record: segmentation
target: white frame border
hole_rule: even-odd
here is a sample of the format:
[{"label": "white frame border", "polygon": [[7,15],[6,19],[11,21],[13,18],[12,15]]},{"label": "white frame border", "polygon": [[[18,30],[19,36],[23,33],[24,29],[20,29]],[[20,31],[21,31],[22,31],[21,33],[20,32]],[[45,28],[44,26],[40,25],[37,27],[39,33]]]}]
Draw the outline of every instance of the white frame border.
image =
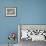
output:
[{"label": "white frame border", "polygon": [[20,43],[20,25],[18,25],[18,43]]}]

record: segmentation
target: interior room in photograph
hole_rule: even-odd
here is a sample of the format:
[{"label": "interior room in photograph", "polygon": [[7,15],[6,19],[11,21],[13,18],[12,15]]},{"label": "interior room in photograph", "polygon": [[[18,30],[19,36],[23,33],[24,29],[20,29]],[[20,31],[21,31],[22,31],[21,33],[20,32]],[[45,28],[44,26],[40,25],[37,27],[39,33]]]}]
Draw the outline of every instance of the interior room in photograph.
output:
[{"label": "interior room in photograph", "polygon": [[19,36],[18,34],[19,40],[20,41],[21,40],[25,40],[38,41],[46,41],[46,25],[28,25],[24,24],[26,25],[18,25],[18,32]]}]

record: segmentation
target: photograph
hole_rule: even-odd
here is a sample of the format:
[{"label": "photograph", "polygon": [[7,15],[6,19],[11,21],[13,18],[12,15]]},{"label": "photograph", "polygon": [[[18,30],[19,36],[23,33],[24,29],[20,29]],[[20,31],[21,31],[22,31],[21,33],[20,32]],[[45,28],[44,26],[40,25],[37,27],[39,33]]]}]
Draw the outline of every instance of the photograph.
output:
[{"label": "photograph", "polygon": [[16,16],[16,8],[6,8],[6,16]]}]

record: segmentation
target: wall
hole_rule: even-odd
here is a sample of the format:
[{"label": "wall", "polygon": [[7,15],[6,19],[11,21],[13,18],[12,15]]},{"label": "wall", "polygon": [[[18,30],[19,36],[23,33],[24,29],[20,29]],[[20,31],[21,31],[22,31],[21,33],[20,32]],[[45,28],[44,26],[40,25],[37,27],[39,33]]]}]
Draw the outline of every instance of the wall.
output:
[{"label": "wall", "polygon": [[[0,0],[0,44],[4,44],[8,43],[8,41],[7,37],[10,31],[11,32],[16,32],[16,35],[18,31],[17,28],[17,24],[46,24],[46,0]],[[7,7],[16,7],[17,9],[17,16],[15,17],[6,17],[5,14],[5,8]],[[16,42],[17,44],[17,39]]]},{"label": "wall", "polygon": [[43,30],[44,31],[45,30],[46,32],[46,25],[22,25],[20,26],[21,30],[28,30],[26,29],[34,31],[33,30],[35,31],[36,30]]},{"label": "wall", "polygon": [[23,0],[22,10],[22,14],[21,12],[22,15],[21,18],[21,24],[46,24],[46,0]]},{"label": "wall", "polygon": [[[0,44],[7,44],[8,42],[8,34],[11,32],[16,32],[16,36],[18,34],[17,31],[18,33],[17,26],[19,24],[20,24],[21,12],[21,8],[19,3],[21,3],[17,0],[0,0]],[[17,9],[17,16],[15,17],[6,17],[5,14],[5,8],[7,7],[16,7]],[[17,39],[19,38],[17,38],[15,42],[18,43]]]}]

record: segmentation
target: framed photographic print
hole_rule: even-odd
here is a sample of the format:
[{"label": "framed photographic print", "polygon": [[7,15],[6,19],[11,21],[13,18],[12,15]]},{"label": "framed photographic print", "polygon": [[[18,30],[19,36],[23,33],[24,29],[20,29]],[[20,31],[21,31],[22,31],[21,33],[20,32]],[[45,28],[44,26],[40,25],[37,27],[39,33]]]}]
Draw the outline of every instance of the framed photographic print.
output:
[{"label": "framed photographic print", "polygon": [[36,25],[32,24],[19,24],[18,27],[18,42],[22,42],[20,41],[25,40],[38,41],[46,41],[46,25],[44,24],[34,24]]},{"label": "framed photographic print", "polygon": [[16,8],[6,8],[6,16],[16,16]]}]

